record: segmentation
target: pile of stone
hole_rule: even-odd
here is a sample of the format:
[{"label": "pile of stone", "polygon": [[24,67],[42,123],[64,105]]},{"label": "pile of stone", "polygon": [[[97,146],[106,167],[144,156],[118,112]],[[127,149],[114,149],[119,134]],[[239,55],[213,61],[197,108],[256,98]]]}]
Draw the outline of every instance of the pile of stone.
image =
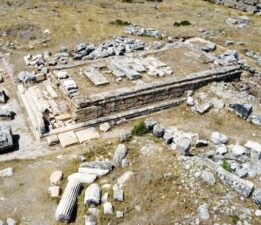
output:
[{"label": "pile of stone", "polygon": [[227,51],[220,55],[218,55],[214,57],[215,59],[215,63],[223,66],[235,65],[238,64],[238,59],[239,61],[240,57],[239,53],[235,50],[227,50]]},{"label": "pile of stone", "polygon": [[258,0],[207,0],[208,2],[212,2],[216,4],[228,6],[228,7],[237,9],[245,12],[252,13],[258,15],[260,15],[261,9],[260,1]]},{"label": "pile of stone", "polygon": [[180,152],[185,155],[189,155],[189,152],[193,144],[194,145],[195,145],[198,138],[198,135],[193,133],[187,133],[182,131],[175,127],[170,127],[166,128],[161,124],[157,123],[153,118],[149,118],[144,121],[144,122],[146,129],[148,129],[155,137],[162,138],[166,144],[170,145],[172,149],[176,150]]},{"label": "pile of stone", "polygon": [[72,79],[67,71],[59,70],[60,71],[55,71],[54,74],[56,78],[60,84],[60,87],[64,94],[70,98],[72,98],[78,95],[78,88],[76,82]]},{"label": "pile of stone", "polygon": [[[247,72],[248,72],[249,75],[252,76],[259,78],[261,77],[261,72],[257,70],[257,69],[253,67],[248,64],[247,64],[246,60],[242,59],[243,60],[239,60],[238,63],[241,67],[241,68]],[[257,65],[259,62],[260,61],[256,61]]]},{"label": "pile of stone", "polygon": [[208,165],[215,169],[217,173],[224,182],[225,183],[232,186],[235,190],[242,194],[246,197],[249,197],[253,193],[252,198],[255,203],[259,205],[261,204],[260,200],[261,196],[259,189],[254,186],[251,182],[241,179],[247,176],[254,177],[261,174],[261,168],[260,164],[261,156],[261,144],[251,141],[247,141],[244,146],[237,144],[227,145],[228,141],[228,137],[225,135],[218,132],[213,132],[210,139],[213,145],[214,150],[206,154],[206,156],[211,158],[215,162],[213,165],[213,161],[206,161]]},{"label": "pile of stone", "polygon": [[49,193],[51,198],[58,198],[60,195],[61,191],[60,184],[61,186],[61,181],[63,177],[63,175],[62,171],[55,171],[51,174],[50,179],[50,185],[51,185],[48,189],[48,193]]},{"label": "pile of stone", "polygon": [[151,56],[149,56],[141,59],[135,58],[129,58],[129,57],[117,59],[113,59],[109,60],[109,64],[108,68],[111,73],[117,78],[122,78],[126,76],[128,79],[133,80],[139,79],[142,77],[142,73],[146,73],[150,76],[157,77],[157,76],[161,77],[171,75],[173,72],[170,67],[167,66],[167,65],[156,58]]},{"label": "pile of stone", "polygon": [[36,54],[36,55],[29,54],[25,56],[24,57],[25,64],[28,66],[35,67],[43,74],[45,75],[49,72],[48,67],[51,66],[56,66],[57,64],[64,65],[68,63],[69,55],[68,50],[65,48],[63,48],[58,52],[53,55],[50,51],[46,51],[40,54]]},{"label": "pile of stone", "polygon": [[248,18],[250,17],[244,16],[240,17],[238,18],[240,19],[228,18],[226,21],[227,24],[233,26],[237,28],[246,28],[248,27],[251,20]]},{"label": "pile of stone", "polygon": [[208,52],[216,50],[216,44],[212,42],[211,42],[207,44],[200,49],[203,51]]},{"label": "pile of stone", "polygon": [[[96,224],[96,218],[99,214],[99,210],[97,207],[101,204],[103,204],[103,210],[105,215],[114,215],[114,208],[111,202],[108,201],[109,192],[107,191],[103,193],[102,189],[108,189],[112,186],[110,184],[106,184],[101,187],[98,183],[92,183],[99,177],[105,176],[115,168],[121,166],[125,159],[127,152],[127,147],[123,144],[119,144],[116,149],[111,161],[97,161],[85,162],[81,163],[78,172],[71,174],[68,178],[68,183],[58,206],[55,215],[56,219],[61,222],[70,222],[72,218],[76,203],[79,190],[82,184],[89,184],[85,192],[84,200],[84,204],[88,209],[88,213],[85,217],[86,224]],[[134,172],[128,171],[118,178],[117,183],[113,187],[113,200],[122,202],[124,199],[124,193],[123,189],[124,185],[130,178]],[[116,211],[116,217],[123,217],[123,211]]]},{"label": "pile of stone", "polygon": [[245,55],[252,58],[256,60],[256,64],[260,66],[261,66],[261,54],[259,52],[251,51],[253,50],[249,50],[245,52]]},{"label": "pile of stone", "polygon": [[162,39],[164,36],[159,30],[151,28],[145,28],[135,25],[130,25],[125,27],[125,33],[132,35],[145,36],[153,37],[158,39]]},{"label": "pile of stone", "polygon": [[9,125],[2,125],[4,124],[0,125],[0,152],[3,152],[8,150],[12,148],[13,146],[13,136],[11,128]]},{"label": "pile of stone", "polygon": [[233,112],[241,118],[247,120],[252,123],[256,125],[261,126],[261,115],[256,115],[258,114],[249,115],[252,113],[253,109],[253,108],[252,104],[248,103],[244,103],[238,102],[237,103],[233,103],[228,105],[228,109]]},{"label": "pile of stone", "polygon": [[74,60],[89,59],[94,59],[103,58],[111,56],[115,56],[124,55],[127,53],[131,53],[132,52],[146,49],[146,47],[145,43],[139,40],[129,39],[126,37],[116,37],[112,40],[108,40],[103,43],[99,44],[101,45],[96,46],[92,44],[81,43],[75,47],[72,53],[72,57]]},{"label": "pile of stone", "polygon": [[[252,199],[257,205],[261,206],[261,190],[251,182],[241,178],[247,176],[254,177],[261,174],[261,168],[260,164],[261,158],[261,146],[258,142],[248,141],[244,146],[238,145],[240,144],[226,146],[229,140],[227,136],[216,131],[212,133],[210,138],[211,142],[204,140],[200,140],[198,134],[188,133],[182,131],[174,127],[165,128],[162,124],[158,124],[153,118],[149,118],[144,121],[146,127],[155,137],[162,138],[166,144],[170,144],[172,148],[181,152],[186,156],[190,156],[189,150],[193,147],[200,148],[209,146],[215,149],[215,150],[203,154],[202,162],[215,171],[222,181],[246,197],[252,197]],[[199,175],[202,181],[211,185],[215,184],[216,180],[213,174],[207,171],[202,171]]]}]

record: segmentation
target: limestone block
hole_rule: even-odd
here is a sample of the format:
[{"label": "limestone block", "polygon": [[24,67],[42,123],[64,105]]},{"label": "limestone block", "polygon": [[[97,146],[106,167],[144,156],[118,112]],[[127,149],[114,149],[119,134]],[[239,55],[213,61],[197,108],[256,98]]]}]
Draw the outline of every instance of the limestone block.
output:
[{"label": "limestone block", "polygon": [[72,131],[68,131],[70,132],[67,132],[59,134],[58,135],[59,140],[62,147],[68,147],[79,143],[77,137],[76,137],[74,132]]}]

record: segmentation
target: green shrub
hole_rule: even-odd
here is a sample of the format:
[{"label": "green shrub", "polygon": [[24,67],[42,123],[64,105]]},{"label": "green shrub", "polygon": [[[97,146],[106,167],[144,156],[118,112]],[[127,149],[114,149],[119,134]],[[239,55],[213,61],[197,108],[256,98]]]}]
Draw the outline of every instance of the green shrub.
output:
[{"label": "green shrub", "polygon": [[188,26],[192,24],[188,21],[186,20],[184,20],[180,22],[175,22],[173,25],[177,27],[184,26]]},{"label": "green shrub", "polygon": [[122,19],[118,19],[109,23],[112,25],[122,26],[126,26],[131,25],[131,23],[126,21],[120,20]]},{"label": "green shrub", "polygon": [[234,224],[238,224],[236,223],[240,220],[239,216],[235,215],[232,215],[231,217],[232,219],[232,223]]},{"label": "green shrub", "polygon": [[133,135],[141,136],[149,132],[147,128],[146,129],[145,125],[144,121],[143,121],[139,123],[134,126],[131,132],[132,132],[132,136]]},{"label": "green shrub", "polygon": [[131,0],[122,0],[122,2],[127,3],[133,3],[135,1]]},{"label": "green shrub", "polygon": [[232,172],[231,166],[229,162],[225,160],[224,160],[221,166],[222,166],[223,169],[229,172]]}]

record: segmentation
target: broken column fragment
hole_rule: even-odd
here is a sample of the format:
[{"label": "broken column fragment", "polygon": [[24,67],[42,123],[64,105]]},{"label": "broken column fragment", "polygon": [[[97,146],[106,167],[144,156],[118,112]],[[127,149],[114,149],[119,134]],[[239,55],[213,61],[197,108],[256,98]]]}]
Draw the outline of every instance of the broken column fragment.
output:
[{"label": "broken column fragment", "polygon": [[116,149],[113,157],[113,164],[116,168],[117,167],[121,164],[122,159],[123,160],[127,153],[127,149],[125,145],[123,144],[119,144]]},{"label": "broken column fragment", "polygon": [[99,185],[95,183],[96,184],[91,184],[86,190],[85,194],[84,201],[85,206],[89,206],[93,205],[98,206],[100,204],[101,200],[101,189]]},{"label": "broken column fragment", "polygon": [[72,179],[73,180],[69,180],[67,184],[61,199],[55,213],[55,217],[58,221],[63,222],[69,223],[71,220],[74,212],[78,194],[80,190],[81,186],[80,182],[77,181]]}]

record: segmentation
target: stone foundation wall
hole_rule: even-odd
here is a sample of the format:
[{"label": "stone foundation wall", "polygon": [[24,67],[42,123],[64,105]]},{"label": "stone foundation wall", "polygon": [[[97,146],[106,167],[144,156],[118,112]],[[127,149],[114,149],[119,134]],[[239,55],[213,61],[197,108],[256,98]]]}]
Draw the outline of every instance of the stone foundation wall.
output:
[{"label": "stone foundation wall", "polygon": [[183,96],[186,91],[196,89],[208,84],[209,83],[215,81],[230,81],[236,78],[239,78],[242,72],[239,66],[230,66],[228,67],[224,67],[192,74],[183,79],[177,79],[173,78],[163,81],[156,81],[151,83],[139,85],[132,87],[122,88],[111,91],[104,92],[84,97],[77,97],[72,100],[71,109],[73,113],[73,118],[81,122],[86,121],[115,113],[137,108],[151,104],[156,104],[155,103],[173,99]]},{"label": "stone foundation wall", "polygon": [[261,13],[261,0],[204,0],[206,1],[221,5],[223,5],[243,11],[250,13],[256,14]]}]

